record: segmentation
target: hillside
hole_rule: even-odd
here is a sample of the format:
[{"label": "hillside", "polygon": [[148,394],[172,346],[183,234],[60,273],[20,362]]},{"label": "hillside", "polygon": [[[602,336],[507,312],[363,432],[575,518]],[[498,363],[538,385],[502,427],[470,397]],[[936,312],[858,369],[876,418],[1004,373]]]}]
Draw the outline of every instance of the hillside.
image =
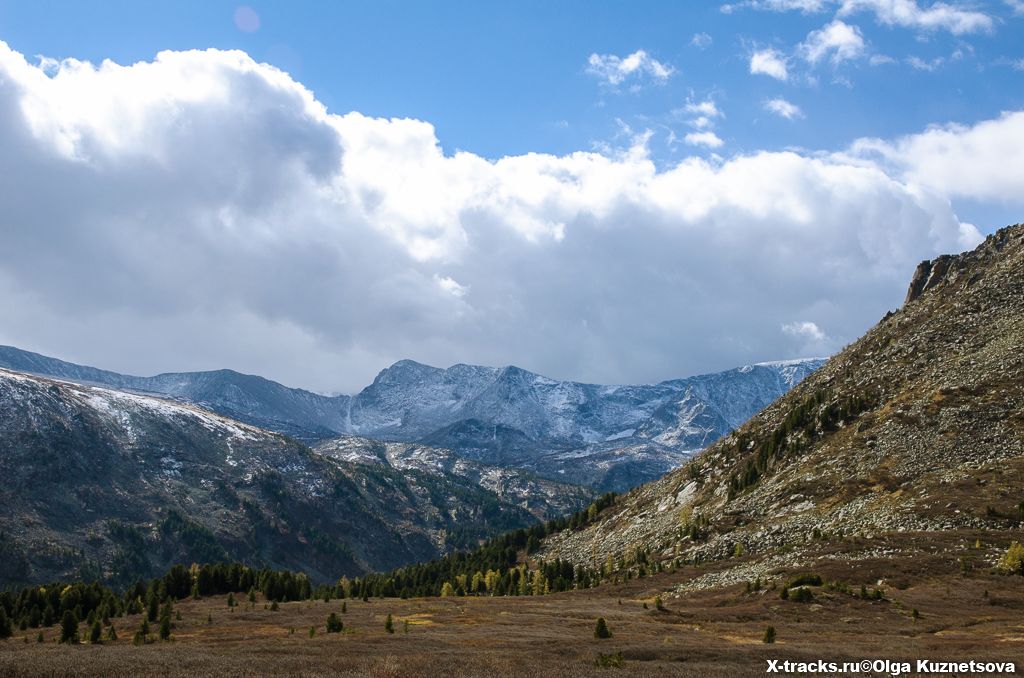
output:
[{"label": "hillside", "polygon": [[81,366],[10,347],[0,347],[0,367],[83,383],[172,398],[312,444],[346,435],[446,448],[474,462],[527,471],[553,480],[621,491],[661,476],[762,409],[823,363],[819,360],[764,363],[718,373],[637,386],[606,386],[554,380],[514,367],[496,368],[462,365],[439,369],[404,359],[379,373],[373,383],[355,395],[326,396],[284,386],[273,381],[228,370],[135,377]]},{"label": "hillside", "polygon": [[720,563],[711,571],[680,584],[680,591],[752,580],[824,560],[883,561],[898,569],[898,564],[941,562],[941,567],[991,567],[1018,531],[1024,512],[1024,256],[1024,225],[1000,229],[974,251],[921,264],[912,282],[906,304],[737,431],[713,445],[686,466],[631,492],[584,530],[560,533],[546,540],[541,556],[567,558],[577,563],[599,564],[609,557],[631,559],[637,548],[651,551],[654,560],[664,563]]},{"label": "hillside", "polygon": [[[123,582],[165,570],[171,563],[230,560],[305,571],[316,581],[394,567],[471,546],[484,536],[576,510],[591,497],[581,488],[535,479],[523,473],[468,463],[431,466],[399,463],[406,450],[395,450],[391,458],[372,460],[377,443],[353,439],[346,444],[355,456],[313,451],[297,441],[186,404],[0,370],[0,585],[45,581],[56,577]],[[446,459],[452,453],[420,447],[408,455]]]}]

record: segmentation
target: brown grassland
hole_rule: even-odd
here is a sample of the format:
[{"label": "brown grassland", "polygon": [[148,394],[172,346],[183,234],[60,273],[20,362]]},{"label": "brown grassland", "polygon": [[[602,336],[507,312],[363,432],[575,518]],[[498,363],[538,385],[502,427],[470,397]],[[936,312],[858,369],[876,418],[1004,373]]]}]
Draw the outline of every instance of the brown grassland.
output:
[{"label": "brown grassland", "polygon": [[[228,609],[225,596],[180,601],[171,641],[134,646],[131,641],[142,615],[114,619],[118,640],[100,645],[58,645],[58,626],[44,630],[44,643],[37,643],[37,630],[18,631],[0,646],[0,676],[240,676],[285,675],[314,676],[506,676],[671,675],[720,676],[765,675],[767,659],[850,661],[866,659],[1012,661],[1024,668],[1024,577],[998,575],[985,566],[963,571],[960,559],[971,553],[981,563],[1013,534],[953,532],[924,535],[914,557],[845,560],[843,556],[910,546],[909,535],[856,540],[822,545],[813,570],[827,585],[813,588],[813,602],[784,601],[768,581],[760,592],[741,585],[669,596],[665,593],[697,575],[738,564],[735,559],[576,592],[536,597],[348,600],[346,614],[341,614],[342,600],[291,602],[272,612],[262,599],[251,605],[240,595],[238,608]],[[338,614],[345,626],[343,633],[326,634],[325,624],[330,611]],[[597,655],[621,652],[621,667],[597,667]],[[861,584],[884,591],[884,600],[864,600],[858,596]],[[604,616],[614,637],[594,639],[596,618]],[[762,641],[767,625],[775,626],[778,640],[770,646]],[[386,615],[393,614],[395,634],[384,632]],[[779,571],[773,580],[779,583],[798,572]],[[656,595],[663,595],[665,610],[655,609]],[[845,592],[826,583],[846,582]],[[980,550],[973,547],[978,537],[985,542]]]}]

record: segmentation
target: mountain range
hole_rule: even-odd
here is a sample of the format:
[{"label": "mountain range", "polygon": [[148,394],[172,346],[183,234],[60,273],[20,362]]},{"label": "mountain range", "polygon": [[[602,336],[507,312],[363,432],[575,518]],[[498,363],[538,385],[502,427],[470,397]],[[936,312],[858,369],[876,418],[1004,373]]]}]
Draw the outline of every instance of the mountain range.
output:
[{"label": "mountain range", "polygon": [[575,511],[592,499],[592,490],[543,480],[517,469],[491,467],[455,457],[450,451],[354,438],[334,440],[315,451],[300,442],[187,404],[103,387],[87,386],[0,369],[0,584],[48,581],[57,577],[124,582],[165,570],[171,563],[235,561],[305,571],[316,580],[330,580],[432,558],[456,548],[472,547],[483,537]]},{"label": "mountain range", "polygon": [[606,490],[622,491],[658,477],[687,460],[691,455],[727,433],[794,386],[824,362],[816,359],[763,363],[718,373],[637,386],[602,386],[550,379],[516,367],[497,368],[463,365],[440,369],[405,359],[380,372],[373,382],[356,395],[327,396],[288,387],[261,377],[224,370],[138,377],[77,365],[11,347],[0,347],[0,367],[50,377],[174,399],[314,445],[342,436],[355,436],[391,442],[416,443],[450,450],[464,458],[489,465],[527,470],[541,477]]}]

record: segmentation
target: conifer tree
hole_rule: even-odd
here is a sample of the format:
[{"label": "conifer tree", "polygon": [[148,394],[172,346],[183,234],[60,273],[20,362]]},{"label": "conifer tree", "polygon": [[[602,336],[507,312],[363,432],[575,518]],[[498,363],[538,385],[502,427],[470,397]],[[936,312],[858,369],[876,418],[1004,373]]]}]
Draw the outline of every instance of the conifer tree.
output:
[{"label": "conifer tree", "polygon": [[91,626],[89,642],[92,644],[100,644],[102,641],[102,628],[100,620],[96,619]]},{"label": "conifer tree", "polygon": [[117,641],[117,635],[114,626],[110,625],[107,631],[107,641]]},{"label": "conifer tree", "polygon": [[392,616],[389,612],[386,618],[385,625],[385,631],[390,634],[394,634],[394,628]]},{"label": "conifer tree", "polygon": [[170,639],[171,633],[171,619],[169,615],[161,617],[159,631],[159,638],[165,641]]},{"label": "conifer tree", "polygon": [[595,638],[602,639],[606,639],[612,637],[612,634],[609,629],[604,618],[600,616],[597,620],[594,633]]},{"label": "conifer tree", "polygon": [[763,642],[766,644],[774,644],[776,636],[776,631],[774,626],[769,625],[766,629],[763,638]]},{"label": "conifer tree", "polygon": [[0,603],[0,639],[5,639],[11,636],[13,632],[11,623],[4,606]]},{"label": "conifer tree", "polygon": [[327,621],[326,628],[327,633],[340,633],[343,629],[343,624],[336,614],[332,612],[329,616]]},{"label": "conifer tree", "polygon": [[77,630],[79,622],[78,618],[72,610],[66,610],[62,618],[60,642],[73,644],[78,642]]}]

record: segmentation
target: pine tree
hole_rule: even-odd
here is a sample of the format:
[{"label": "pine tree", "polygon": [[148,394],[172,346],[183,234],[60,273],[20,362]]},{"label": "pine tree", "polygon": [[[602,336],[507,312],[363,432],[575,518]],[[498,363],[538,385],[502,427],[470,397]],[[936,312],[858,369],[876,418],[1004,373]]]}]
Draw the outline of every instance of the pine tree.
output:
[{"label": "pine tree", "polygon": [[594,637],[600,639],[606,639],[612,637],[612,634],[609,629],[604,618],[600,616],[597,620],[594,633]]},{"label": "pine tree", "polygon": [[60,642],[73,644],[78,642],[77,630],[79,622],[78,618],[72,610],[67,610],[62,617]]},{"label": "pine tree", "polygon": [[455,591],[450,582],[445,581],[443,585],[441,591],[441,597],[451,597],[455,595]]},{"label": "pine tree", "polygon": [[110,625],[107,631],[107,641],[117,641],[117,635],[114,626]]},{"label": "pine tree", "polygon": [[326,628],[327,633],[340,633],[343,629],[343,624],[336,614],[332,612],[329,616],[327,621]]},{"label": "pine tree", "polygon": [[394,634],[394,628],[392,616],[389,612],[386,618],[385,625],[385,631],[390,634]]},{"label": "pine tree", "polygon": [[165,641],[170,639],[171,633],[171,619],[169,614],[161,617],[159,629],[159,638]]},{"label": "pine tree", "polygon": [[236,603],[235,600],[233,593],[229,593],[227,599],[227,604],[229,608],[234,607]]},{"label": "pine tree", "polygon": [[96,619],[91,626],[89,642],[92,644],[100,644],[102,641],[102,626],[100,620]]},{"label": "pine tree", "polygon": [[766,644],[774,644],[776,637],[776,631],[774,626],[769,625],[766,629],[763,638],[763,642]]},{"label": "pine tree", "polygon": [[0,604],[0,639],[5,639],[11,636],[13,632],[12,626],[3,604]]},{"label": "pine tree", "polygon": [[343,601],[341,609],[341,611],[343,614],[347,613],[347,602]]}]

